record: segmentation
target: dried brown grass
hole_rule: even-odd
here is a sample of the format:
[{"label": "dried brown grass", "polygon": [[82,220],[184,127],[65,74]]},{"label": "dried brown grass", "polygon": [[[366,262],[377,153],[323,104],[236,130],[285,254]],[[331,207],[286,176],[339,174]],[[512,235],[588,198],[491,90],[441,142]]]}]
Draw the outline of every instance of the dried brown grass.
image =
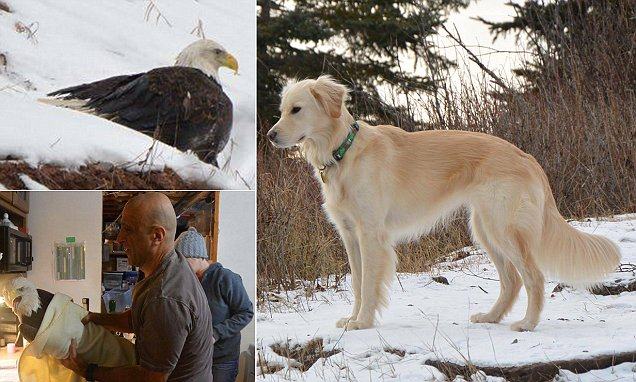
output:
[{"label": "dried brown grass", "polygon": [[118,190],[131,189],[135,190],[146,189],[180,190],[185,189],[205,189],[210,187],[203,184],[186,182],[172,170],[167,168],[162,171],[149,171],[145,173],[130,171],[108,164],[96,163],[81,166],[76,170],[72,170],[56,165],[44,164],[34,168],[22,161],[0,161],[0,183],[9,189],[25,189],[25,185],[19,176],[23,174],[52,190],[66,190],[75,189],[88,190],[93,189]]},{"label": "dried brown grass", "polygon": [[294,343],[293,345],[290,341],[276,343],[270,346],[273,352],[283,357],[296,361],[294,364],[300,371],[307,371],[317,361],[322,358],[326,359],[341,351],[337,349],[326,351],[324,350],[323,339],[319,337],[315,337],[303,344]]},{"label": "dried brown grass", "polygon": [[0,11],[3,11],[7,13],[12,13],[11,9],[7,3],[3,1],[0,1]]}]

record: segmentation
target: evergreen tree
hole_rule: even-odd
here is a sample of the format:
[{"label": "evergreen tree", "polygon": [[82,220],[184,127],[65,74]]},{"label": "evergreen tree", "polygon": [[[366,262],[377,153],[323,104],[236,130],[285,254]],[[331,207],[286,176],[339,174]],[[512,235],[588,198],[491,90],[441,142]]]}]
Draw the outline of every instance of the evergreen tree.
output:
[{"label": "evergreen tree", "polygon": [[356,117],[366,119],[377,123],[390,122],[409,130],[415,129],[417,125],[408,104],[399,106],[383,98],[380,93],[407,94],[435,89],[435,81],[428,75],[413,74],[413,66],[405,67],[408,58],[415,61],[421,72],[425,73],[432,68],[446,68],[453,63],[437,54],[430,41],[430,37],[436,34],[437,27],[444,22],[447,12],[466,6],[469,0],[395,0],[391,1],[315,0],[258,0],[258,113],[260,122],[267,128],[276,120],[280,90],[290,78],[314,78],[322,74],[330,74],[347,85],[351,91],[350,107]]},{"label": "evergreen tree", "polygon": [[[516,70],[517,74],[526,78],[528,84],[532,88],[570,82],[574,77],[584,77],[590,84],[591,89],[605,86],[609,82],[619,82],[632,88],[636,88],[636,55],[633,50],[636,45],[636,2],[632,0],[559,0],[546,2],[541,0],[527,0],[524,4],[507,3],[516,13],[514,19],[503,22],[492,22],[479,18],[482,22],[486,23],[496,38],[502,35],[510,34],[527,39],[535,59],[525,68]],[[619,63],[624,68],[619,73],[620,78],[609,78],[608,65],[615,65]]]}]

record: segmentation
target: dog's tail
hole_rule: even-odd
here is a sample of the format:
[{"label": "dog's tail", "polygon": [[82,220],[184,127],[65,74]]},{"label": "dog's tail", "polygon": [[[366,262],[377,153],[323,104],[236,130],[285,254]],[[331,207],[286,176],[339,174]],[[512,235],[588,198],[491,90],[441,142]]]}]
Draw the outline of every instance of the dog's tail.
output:
[{"label": "dog's tail", "polygon": [[541,249],[538,255],[538,262],[541,269],[548,274],[569,285],[581,287],[588,287],[597,284],[607,275],[616,269],[620,262],[621,257],[619,249],[616,244],[604,237],[579,231],[568,224],[559,212],[546,178],[544,180],[544,187],[546,194],[544,209]]}]

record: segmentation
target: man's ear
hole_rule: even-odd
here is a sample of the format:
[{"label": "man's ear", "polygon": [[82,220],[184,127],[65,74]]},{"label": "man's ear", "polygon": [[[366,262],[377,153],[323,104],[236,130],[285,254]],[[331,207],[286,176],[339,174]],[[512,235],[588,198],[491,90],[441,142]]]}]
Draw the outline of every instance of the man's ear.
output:
[{"label": "man's ear", "polygon": [[160,226],[154,226],[153,229],[153,240],[157,242],[163,242],[166,237],[167,233],[166,229],[164,227]]},{"label": "man's ear", "polygon": [[320,76],[316,81],[314,85],[310,88],[310,92],[331,118],[338,118],[341,116],[343,104],[347,93],[347,88],[333,80],[332,76]]}]

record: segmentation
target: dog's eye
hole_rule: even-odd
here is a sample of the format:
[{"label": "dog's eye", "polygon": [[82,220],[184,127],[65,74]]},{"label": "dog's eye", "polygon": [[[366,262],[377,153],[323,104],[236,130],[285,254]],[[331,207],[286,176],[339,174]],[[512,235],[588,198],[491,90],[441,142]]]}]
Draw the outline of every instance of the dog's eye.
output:
[{"label": "dog's eye", "polygon": [[301,107],[295,106],[297,107],[293,107],[291,111],[291,114],[295,114],[299,112],[301,109]]}]

